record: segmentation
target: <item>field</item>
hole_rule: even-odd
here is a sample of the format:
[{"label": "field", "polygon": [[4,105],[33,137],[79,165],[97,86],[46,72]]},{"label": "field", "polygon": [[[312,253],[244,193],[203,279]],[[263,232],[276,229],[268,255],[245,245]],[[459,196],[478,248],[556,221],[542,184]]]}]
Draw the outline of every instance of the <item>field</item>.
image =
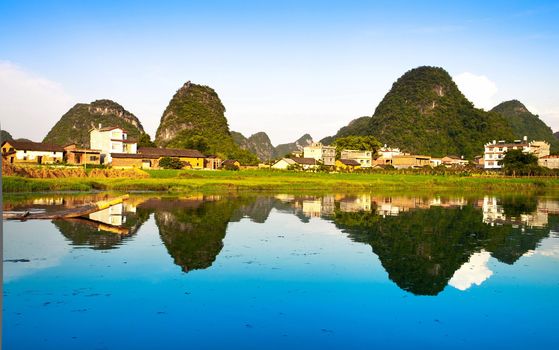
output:
[{"label": "field", "polygon": [[559,190],[559,179],[555,177],[522,177],[486,176],[432,175],[389,173],[358,173],[312,173],[259,170],[231,171],[151,170],[148,178],[68,178],[40,179],[11,176],[3,177],[2,190],[7,193],[22,192],[77,191],[156,191],[179,192],[204,191],[297,191],[301,190],[310,191],[387,191],[394,190],[417,191],[439,191],[450,189],[458,191],[489,190],[503,192],[522,191]]}]

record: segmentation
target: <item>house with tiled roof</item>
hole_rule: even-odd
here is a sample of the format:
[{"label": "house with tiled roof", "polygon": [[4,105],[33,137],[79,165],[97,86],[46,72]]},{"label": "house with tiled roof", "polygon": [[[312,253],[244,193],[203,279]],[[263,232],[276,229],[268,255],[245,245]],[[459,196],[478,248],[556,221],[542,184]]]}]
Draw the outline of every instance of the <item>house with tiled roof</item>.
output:
[{"label": "house with tiled roof", "polygon": [[112,163],[112,154],[133,154],[137,153],[137,141],[135,140],[128,139],[127,132],[123,128],[117,127],[104,127],[100,124],[98,128],[94,128],[90,129],[90,148],[93,149],[100,150],[101,160],[101,164],[108,164]]},{"label": "house with tiled roof", "polygon": [[80,148],[75,144],[71,144],[64,146],[65,154],[65,159],[67,164],[76,165],[101,165],[101,150],[96,150],[84,148]]},{"label": "house with tiled roof", "polygon": [[354,159],[338,159],[335,164],[336,170],[341,171],[348,171],[352,172],[353,171],[361,168],[361,163],[358,161]]},{"label": "house with tiled roof", "polygon": [[53,144],[25,141],[10,140],[2,142],[2,154],[5,161],[14,164],[53,164],[62,163],[64,160],[64,148]]}]

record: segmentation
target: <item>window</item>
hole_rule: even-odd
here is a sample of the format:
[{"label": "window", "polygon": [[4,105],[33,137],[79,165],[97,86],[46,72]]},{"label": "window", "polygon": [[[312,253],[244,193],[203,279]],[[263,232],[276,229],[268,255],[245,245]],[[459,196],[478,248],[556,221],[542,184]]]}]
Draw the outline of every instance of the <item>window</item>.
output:
[{"label": "window", "polygon": [[90,161],[97,161],[98,159],[98,157],[96,156],[90,156]]},{"label": "window", "polygon": [[119,149],[118,145],[119,146],[118,144],[114,143],[112,145],[112,150],[118,150]]}]

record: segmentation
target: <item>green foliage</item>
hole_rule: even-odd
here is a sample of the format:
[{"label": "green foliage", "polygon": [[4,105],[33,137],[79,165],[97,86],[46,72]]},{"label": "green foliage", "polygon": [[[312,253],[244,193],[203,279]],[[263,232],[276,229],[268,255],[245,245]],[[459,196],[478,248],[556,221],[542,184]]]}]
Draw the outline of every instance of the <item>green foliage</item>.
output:
[{"label": "green foliage", "polygon": [[199,135],[193,135],[193,136],[189,138],[184,140],[181,144],[183,149],[184,148],[189,149],[194,149],[198,150],[203,153],[207,152],[209,149],[209,142],[207,138],[203,136]]},{"label": "green foliage", "polygon": [[8,132],[4,130],[1,130],[0,133],[0,141],[2,142],[6,141],[13,140],[13,139],[12,135]]},{"label": "green foliage", "polygon": [[541,120],[538,115],[532,114],[522,103],[517,100],[510,100],[502,103],[493,108],[491,111],[502,115],[506,120],[512,129],[516,139],[520,139],[527,135],[529,140],[542,140],[550,143],[552,152],[559,152],[559,141],[554,135],[552,129]]},{"label": "green foliage", "polygon": [[181,169],[185,167],[185,163],[181,161],[180,160],[179,158],[169,157],[162,157],[159,162],[159,166],[164,169]]},{"label": "green foliage", "polygon": [[398,147],[404,151],[417,154],[426,154],[439,157],[447,155],[462,155],[469,159],[483,152],[483,145],[491,139],[513,139],[514,135],[506,120],[501,115],[474,108],[473,104],[464,97],[448,73],[442,68],[424,66],[408,71],[394,83],[391,89],[377,107],[372,118],[363,117],[356,120],[339,132],[339,136],[354,135],[372,135],[380,141],[393,147]]},{"label": "green foliage", "polygon": [[236,145],[229,130],[227,120],[224,115],[225,109],[216,92],[208,86],[197,85],[187,82],[173,97],[164,112],[156,136],[156,144],[163,147],[167,147],[204,149],[204,153],[221,154],[230,159],[238,159],[242,164],[251,165],[258,164],[258,158],[254,155]]},{"label": "green foliage", "polygon": [[504,158],[498,163],[503,166],[504,171],[509,175],[532,175],[538,171],[538,158],[534,154],[530,153],[526,153],[521,150],[510,150],[505,153]]},{"label": "green foliage", "polygon": [[489,251],[496,258],[506,263],[512,263],[528,251],[535,248],[541,240],[549,235],[549,229],[530,229],[526,234],[522,234],[522,228],[514,227],[510,224],[492,226],[484,223],[482,211],[472,205],[450,208],[432,207],[428,209],[418,209],[383,218],[368,212],[358,213],[347,213],[336,211],[334,221],[337,227],[343,229],[355,241],[370,244],[391,279],[402,289],[418,295],[436,295],[444,289],[456,271],[469,260],[472,254],[481,250]]},{"label": "green foliage", "polygon": [[130,139],[139,140],[140,136],[145,133],[141,124],[137,117],[126,110],[119,104],[109,100],[98,100],[88,104],[78,103],[66,113],[65,113],[44,138],[43,142],[51,143],[64,146],[75,142],[79,147],[89,147],[90,140],[89,131],[91,128],[96,127],[100,124],[105,127],[112,126],[117,126],[126,130]]},{"label": "green foliage", "polygon": [[336,139],[333,144],[336,148],[336,155],[338,159],[342,150],[363,150],[371,151],[375,159],[381,146],[382,146],[376,138],[372,136],[347,136]]},{"label": "green foliage", "polygon": [[336,135],[323,138],[320,142],[326,145],[329,145],[334,143],[336,139],[348,136],[355,135],[360,136],[364,136],[368,135],[368,127],[371,119],[372,118],[368,116],[364,116],[353,120],[347,125],[338,130]]},{"label": "green foliage", "polygon": [[223,166],[223,170],[236,171],[240,170],[239,167],[234,164],[226,164]]},{"label": "green foliage", "polygon": [[139,138],[138,142],[138,146],[141,147],[156,147],[155,143],[152,141],[150,135],[146,133],[142,133]]}]

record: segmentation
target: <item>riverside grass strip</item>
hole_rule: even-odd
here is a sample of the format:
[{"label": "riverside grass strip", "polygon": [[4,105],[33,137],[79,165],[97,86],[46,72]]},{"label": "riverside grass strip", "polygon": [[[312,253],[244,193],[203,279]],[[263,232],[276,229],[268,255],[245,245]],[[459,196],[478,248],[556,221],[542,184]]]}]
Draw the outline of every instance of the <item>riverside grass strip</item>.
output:
[{"label": "riverside grass strip", "polygon": [[37,192],[84,191],[153,191],[176,192],[237,190],[272,191],[313,190],[334,191],[343,189],[354,190],[412,190],[416,191],[429,190],[443,190],[449,188],[457,190],[489,190],[503,192],[514,191],[559,190],[559,179],[554,177],[531,177],[469,176],[449,175],[383,174],[312,173],[251,170],[235,172],[222,171],[148,170],[150,177],[141,179],[121,178],[75,178],[37,179],[12,176],[3,177],[3,191],[7,193]]}]

